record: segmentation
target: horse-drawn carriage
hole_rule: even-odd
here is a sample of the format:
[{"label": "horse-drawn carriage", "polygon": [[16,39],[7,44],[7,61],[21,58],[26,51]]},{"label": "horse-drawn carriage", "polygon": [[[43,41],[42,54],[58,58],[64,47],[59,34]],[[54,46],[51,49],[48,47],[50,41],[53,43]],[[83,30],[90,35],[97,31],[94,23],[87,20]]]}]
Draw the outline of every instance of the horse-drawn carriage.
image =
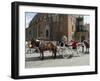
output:
[{"label": "horse-drawn carriage", "polygon": [[58,52],[58,53],[64,57],[62,58],[67,58],[72,57],[76,55],[76,56],[80,56],[78,55],[83,52],[83,44],[76,41],[72,41],[68,43],[67,44],[63,42],[62,41],[59,47]]},{"label": "horse-drawn carriage", "polygon": [[[72,42],[65,44],[67,43],[62,42],[64,41],[59,42],[58,46],[56,41],[48,41],[44,40],[46,41],[42,40],[32,40],[27,43],[28,50],[25,51],[27,52],[32,51],[29,53],[38,52],[40,53],[40,58],[43,59],[44,59],[44,51],[48,51],[52,52],[52,55],[54,59],[58,56],[56,55],[60,55],[64,58],[67,58],[72,57],[76,54],[78,56],[82,53],[84,52],[84,47],[86,47],[85,43],[87,42],[83,41],[85,42],[70,41]],[[89,45],[88,43],[88,47],[89,49]]]}]

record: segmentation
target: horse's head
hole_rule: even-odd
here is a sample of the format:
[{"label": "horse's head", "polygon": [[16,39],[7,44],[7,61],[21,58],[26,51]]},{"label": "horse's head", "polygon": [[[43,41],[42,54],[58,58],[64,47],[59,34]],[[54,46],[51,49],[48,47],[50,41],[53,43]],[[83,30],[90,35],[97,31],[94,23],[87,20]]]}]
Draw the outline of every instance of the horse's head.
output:
[{"label": "horse's head", "polygon": [[34,40],[29,40],[28,43],[28,47],[31,48],[37,47],[37,42]]},{"label": "horse's head", "polygon": [[33,40],[32,43],[34,47],[39,47],[40,41],[38,40]]},{"label": "horse's head", "polygon": [[33,47],[31,42],[30,39],[27,43],[28,47],[31,48]]}]

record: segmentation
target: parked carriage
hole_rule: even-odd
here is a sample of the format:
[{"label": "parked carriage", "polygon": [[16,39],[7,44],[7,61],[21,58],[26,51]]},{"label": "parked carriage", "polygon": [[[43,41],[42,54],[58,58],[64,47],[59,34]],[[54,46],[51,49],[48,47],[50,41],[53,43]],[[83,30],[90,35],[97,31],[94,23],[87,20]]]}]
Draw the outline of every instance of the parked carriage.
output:
[{"label": "parked carriage", "polygon": [[76,56],[80,56],[80,54],[84,53],[84,44],[82,42],[72,41],[71,41],[67,44],[63,42],[65,41],[60,41],[60,45],[58,51],[59,54],[62,55],[63,58],[68,58],[72,57],[76,55]]},{"label": "parked carriage", "polygon": [[40,58],[43,59],[44,59],[44,51],[51,51],[52,53],[53,58],[56,58],[58,53],[58,55],[62,55],[63,58],[68,58],[72,57],[76,54],[78,56],[80,56],[80,54],[84,53],[84,47],[89,48],[89,44],[88,43],[87,44],[85,40],[84,42],[71,41],[68,43],[67,43],[63,41],[59,41],[59,42],[58,46],[56,41],[48,41],[44,40],[46,41],[42,40],[32,40],[28,42],[27,45],[29,49],[28,48],[28,53],[30,50],[30,53],[39,52],[40,54]]}]

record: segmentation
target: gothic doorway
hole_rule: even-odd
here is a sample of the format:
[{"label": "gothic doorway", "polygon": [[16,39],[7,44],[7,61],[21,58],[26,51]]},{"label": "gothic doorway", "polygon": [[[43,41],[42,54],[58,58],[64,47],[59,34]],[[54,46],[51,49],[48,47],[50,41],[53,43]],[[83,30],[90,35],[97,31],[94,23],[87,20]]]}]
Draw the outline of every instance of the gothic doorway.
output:
[{"label": "gothic doorway", "polygon": [[45,37],[46,39],[50,39],[50,27],[47,25],[46,24],[45,31]]}]

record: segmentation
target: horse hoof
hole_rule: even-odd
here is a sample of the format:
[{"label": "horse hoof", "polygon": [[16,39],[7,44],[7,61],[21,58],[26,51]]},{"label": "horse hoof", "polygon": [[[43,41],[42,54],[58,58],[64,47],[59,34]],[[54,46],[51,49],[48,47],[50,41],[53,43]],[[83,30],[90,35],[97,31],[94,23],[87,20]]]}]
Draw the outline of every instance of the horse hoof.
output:
[{"label": "horse hoof", "polygon": [[43,58],[40,59],[43,60]]},{"label": "horse hoof", "polygon": [[40,56],[40,60],[43,60],[45,58],[41,58]]}]

